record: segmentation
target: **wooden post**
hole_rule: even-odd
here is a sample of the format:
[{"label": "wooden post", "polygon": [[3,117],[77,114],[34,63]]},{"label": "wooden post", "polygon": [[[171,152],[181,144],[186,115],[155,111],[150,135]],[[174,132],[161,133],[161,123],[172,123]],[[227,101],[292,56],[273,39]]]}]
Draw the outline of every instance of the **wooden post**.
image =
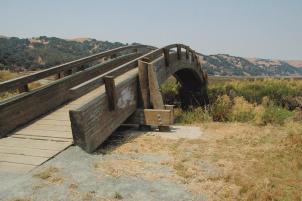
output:
[{"label": "wooden post", "polygon": [[63,72],[65,71],[62,71],[57,74],[57,79],[59,79],[63,78],[65,73]]},{"label": "wooden post", "polygon": [[170,60],[169,57],[169,49],[165,48],[163,50],[164,54],[165,64],[165,66],[169,66],[170,61],[168,60]]},{"label": "wooden post", "polygon": [[19,93],[28,92],[29,92],[29,88],[27,83],[26,85],[24,85],[18,88]]},{"label": "wooden post", "polygon": [[193,51],[191,53],[191,57],[193,63],[195,60],[195,52]]},{"label": "wooden post", "polygon": [[105,86],[107,98],[108,98],[108,102],[109,110],[111,111],[115,110],[116,106],[116,97],[115,84],[114,77],[112,76],[106,76],[102,79],[104,79]]},{"label": "wooden post", "polygon": [[162,96],[160,91],[159,84],[157,78],[157,77],[153,64],[148,64],[148,79],[149,83],[150,97],[150,101],[154,109],[164,109],[164,105]]},{"label": "wooden post", "polygon": [[139,83],[139,88],[141,96],[142,102],[142,107],[145,108],[150,108],[150,94],[149,90],[148,75],[148,63],[144,61],[140,60],[138,61],[138,65]]},{"label": "wooden post", "polygon": [[[195,53],[197,66],[198,67],[201,67],[200,61],[198,55],[196,54]],[[202,68],[200,68],[200,69],[201,69]]]},{"label": "wooden post", "polygon": [[189,59],[189,47],[187,45],[186,50],[186,59]]},{"label": "wooden post", "polygon": [[177,59],[180,60],[181,58],[181,47],[178,43],[177,48]]},{"label": "wooden post", "polygon": [[174,105],[165,105],[165,109],[168,110],[172,111],[171,112],[171,122],[169,123],[173,124],[174,122]]}]

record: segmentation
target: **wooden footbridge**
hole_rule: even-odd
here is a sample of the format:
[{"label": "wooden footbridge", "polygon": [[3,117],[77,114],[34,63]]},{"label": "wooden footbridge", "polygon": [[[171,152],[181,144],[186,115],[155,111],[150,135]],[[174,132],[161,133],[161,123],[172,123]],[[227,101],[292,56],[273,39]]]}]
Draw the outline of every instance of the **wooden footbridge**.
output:
[{"label": "wooden footbridge", "polygon": [[[182,97],[184,101],[193,100],[203,104],[207,102],[206,86],[207,76],[202,69],[197,54],[187,46],[180,44],[173,44],[160,49],[143,45],[134,45],[121,47],[37,72],[33,74],[0,83],[0,93],[18,91],[19,94],[0,102],[0,171],[25,171],[30,170],[46,161],[72,144],[78,145],[87,152],[92,152],[101,144],[123,123],[137,124],[141,126],[157,126],[162,130],[167,130],[173,122],[173,107],[164,104],[159,86],[169,77],[173,75],[181,84],[184,92]],[[41,87],[34,89],[30,89],[30,83],[43,79],[54,76],[55,80]]]}]

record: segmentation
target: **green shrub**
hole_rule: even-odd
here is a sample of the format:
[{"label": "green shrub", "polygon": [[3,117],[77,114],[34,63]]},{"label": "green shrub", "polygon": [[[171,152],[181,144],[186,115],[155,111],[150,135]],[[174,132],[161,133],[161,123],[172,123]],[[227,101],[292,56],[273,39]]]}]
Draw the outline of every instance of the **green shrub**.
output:
[{"label": "green shrub", "polygon": [[268,105],[270,106],[265,107],[265,109],[262,115],[262,122],[264,125],[269,124],[276,124],[283,125],[285,121],[286,120],[293,115],[292,112],[285,109],[277,106],[273,104]]},{"label": "green shrub", "polygon": [[284,106],[286,103],[292,107],[288,109],[294,109],[292,105],[296,106],[299,105],[297,98],[293,98],[295,97],[302,96],[302,80],[292,79],[281,79],[268,78],[264,79],[258,79],[230,80],[223,82],[217,82],[209,83],[208,88],[210,103],[214,103],[219,96],[226,95],[230,96],[232,98],[236,96],[241,96],[245,98],[248,102],[260,104],[262,100],[262,98],[266,96],[270,98],[276,105],[280,106]]},{"label": "green shrub", "polygon": [[230,96],[224,95],[223,96],[219,96],[215,102],[213,104],[211,108],[211,114],[213,118],[214,121],[228,121],[230,117],[231,107],[232,107],[232,103],[229,97]]},{"label": "green shrub", "polygon": [[175,102],[177,102],[179,98],[178,95],[179,92],[178,92],[180,85],[179,85],[174,77],[171,77],[167,80],[160,86],[164,102],[166,103],[164,104],[175,104]]}]

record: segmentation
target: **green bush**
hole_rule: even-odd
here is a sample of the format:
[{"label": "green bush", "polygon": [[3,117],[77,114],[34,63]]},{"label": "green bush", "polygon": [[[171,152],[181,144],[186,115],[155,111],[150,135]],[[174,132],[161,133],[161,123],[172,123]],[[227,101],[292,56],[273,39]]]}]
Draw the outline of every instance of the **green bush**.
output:
[{"label": "green bush", "polygon": [[262,115],[262,122],[264,125],[269,124],[276,124],[283,125],[288,118],[292,116],[293,116],[293,114],[292,112],[285,109],[277,106],[273,104],[268,105],[270,106],[265,107],[264,111]]},{"label": "green bush", "polygon": [[[266,96],[270,98],[276,105],[280,106],[284,106],[284,102],[289,103],[288,99],[292,102],[293,97],[302,96],[302,80],[286,79],[279,79],[268,78],[264,79],[256,79],[248,80],[250,79],[238,80],[230,80],[223,82],[217,82],[209,83],[208,88],[210,103],[214,103],[216,99],[220,96],[227,95],[233,98],[237,96],[241,96],[245,98],[248,102],[260,104],[262,100],[262,98]],[[298,105],[295,97],[294,103],[290,105]],[[291,107],[290,109],[295,109]]]},{"label": "green bush", "polygon": [[160,86],[164,102],[166,103],[164,104],[175,104],[175,102],[177,102],[179,98],[178,95],[179,87],[180,87],[175,78],[173,77],[171,77],[167,80]]}]

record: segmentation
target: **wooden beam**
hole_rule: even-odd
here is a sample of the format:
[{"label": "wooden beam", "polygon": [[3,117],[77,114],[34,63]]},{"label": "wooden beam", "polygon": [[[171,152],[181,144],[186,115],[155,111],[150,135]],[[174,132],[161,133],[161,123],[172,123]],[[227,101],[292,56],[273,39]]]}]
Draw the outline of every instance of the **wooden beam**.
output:
[{"label": "wooden beam", "polygon": [[86,151],[88,152],[92,152],[110,136],[114,130],[115,130],[124,122],[136,111],[137,105],[137,68],[129,71],[123,75],[115,78],[116,85],[117,105],[115,111],[109,111],[108,106],[107,108],[108,102],[104,88],[100,87],[99,95],[94,98],[75,108],[70,110],[70,117],[71,121],[73,138],[76,145],[78,145]]},{"label": "wooden beam", "polygon": [[173,122],[173,110],[157,109],[137,109],[135,113],[133,113],[126,122],[126,124],[138,124],[143,125],[162,126],[168,126],[172,124],[171,122]]},{"label": "wooden beam", "polygon": [[57,74],[62,71],[65,71],[75,67],[79,67],[80,66],[99,59],[113,55],[122,51],[140,48],[146,48],[149,46],[143,45],[133,45],[131,46],[127,46],[116,48],[112,50],[107,51],[96,54],[83,58],[63,64],[56,66],[34,73],[33,74],[20,77],[13,79],[0,83],[0,92],[4,92],[12,89],[16,89],[19,87],[24,85],[44,78],[50,76]]},{"label": "wooden beam", "polygon": [[27,83],[26,85],[20,86],[18,89],[19,93],[28,92],[29,92],[29,88]]},{"label": "wooden beam", "polygon": [[193,63],[195,60],[195,52],[193,50],[191,53],[191,59]]},{"label": "wooden beam", "polygon": [[64,71],[62,71],[57,74],[57,79],[59,79],[63,78],[65,74]]},{"label": "wooden beam", "polygon": [[163,48],[164,57],[165,61],[165,66],[167,66],[168,67],[170,63],[170,60],[169,49],[165,48]]},{"label": "wooden beam", "polygon": [[173,124],[174,122],[174,105],[165,105],[165,110],[170,110],[171,112],[171,117],[172,115],[171,120],[170,124]]},{"label": "wooden beam", "polygon": [[181,58],[181,46],[179,45],[177,45],[177,59],[180,60]]},{"label": "wooden beam", "polygon": [[189,59],[189,47],[186,47],[186,59]]},{"label": "wooden beam", "polygon": [[108,106],[110,111],[111,111],[115,110],[116,106],[116,95],[115,84],[114,77],[112,76],[106,76],[102,79],[104,79],[105,86],[107,98],[108,98]]},{"label": "wooden beam", "polygon": [[146,108],[150,108],[150,93],[149,89],[148,72],[148,63],[145,62],[141,60],[139,60],[138,65],[139,84],[139,88],[141,99],[142,104],[141,107]]},{"label": "wooden beam", "polygon": [[160,90],[159,84],[158,82],[156,73],[153,64],[148,64],[148,76],[150,96],[150,101],[154,109],[164,109],[164,105],[162,96]]}]

